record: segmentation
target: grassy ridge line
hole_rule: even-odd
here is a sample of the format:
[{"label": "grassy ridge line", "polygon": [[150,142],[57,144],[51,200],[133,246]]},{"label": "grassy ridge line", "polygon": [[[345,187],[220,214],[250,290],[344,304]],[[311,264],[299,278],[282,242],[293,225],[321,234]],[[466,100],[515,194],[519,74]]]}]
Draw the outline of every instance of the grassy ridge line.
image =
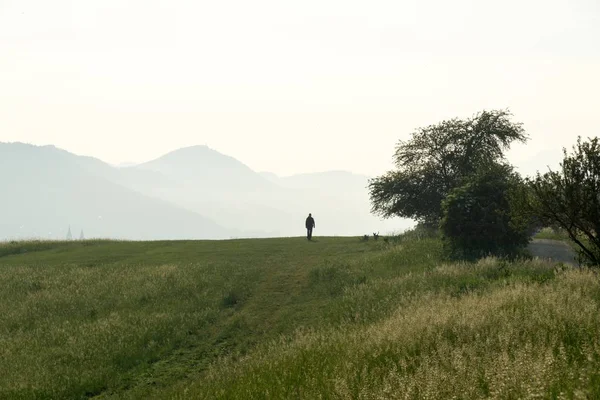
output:
[{"label": "grassy ridge line", "polygon": [[[69,242],[36,240],[29,240],[27,241],[12,241],[0,242],[0,257],[4,257],[9,256],[49,250],[61,246],[65,246]],[[96,241],[84,241],[77,244],[84,243],[87,245],[92,245],[96,243]]]},{"label": "grassy ridge line", "polygon": [[[280,340],[258,350],[241,363],[224,361],[214,366],[204,379],[158,397],[183,399],[196,398],[241,398],[248,399],[271,398],[391,399],[490,398],[600,398],[600,324],[599,317],[600,283],[597,275],[590,272],[557,272],[556,279],[542,272],[547,266],[536,261],[509,267],[521,270],[521,277],[512,280],[511,273],[482,290],[470,290],[460,295],[453,290],[413,292],[397,292],[404,304],[381,321],[362,325],[347,324],[327,329],[299,332],[291,339]],[[502,265],[487,259],[473,268],[457,265],[443,265],[428,273],[430,277],[441,275],[455,281],[469,281],[475,276],[493,276]],[[396,284],[383,281],[347,289],[345,297],[362,297],[365,290],[386,291]],[[534,273],[528,278],[523,269]]]}]

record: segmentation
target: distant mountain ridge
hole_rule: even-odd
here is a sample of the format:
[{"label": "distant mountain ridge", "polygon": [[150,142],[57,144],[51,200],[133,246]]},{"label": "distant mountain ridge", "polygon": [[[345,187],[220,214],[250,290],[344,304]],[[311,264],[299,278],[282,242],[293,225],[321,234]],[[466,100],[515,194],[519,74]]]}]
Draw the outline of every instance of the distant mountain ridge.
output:
[{"label": "distant mountain ridge", "polygon": [[243,189],[267,188],[271,186],[270,182],[233,157],[222,154],[204,145],[198,145],[175,150],[153,160],[130,168],[140,170],[149,170],[161,173],[168,177],[182,181],[201,184],[207,188],[227,191]]},{"label": "distant mountain ridge", "polygon": [[281,177],[269,172],[258,173],[234,158],[220,153],[205,146],[193,146],[171,152],[155,160],[134,167],[159,172],[174,180],[185,181],[181,188],[157,188],[152,194],[212,218],[227,228],[234,228],[262,236],[294,236],[303,234],[303,220],[310,211],[323,223],[319,225],[319,234],[330,235],[360,235],[377,231],[385,232],[403,230],[413,222],[398,219],[383,221],[370,214],[370,204],[367,188],[369,177],[344,171],[327,171],[319,173],[310,173]]},{"label": "distant mountain ridge", "polygon": [[159,199],[147,196],[125,186],[130,178],[119,174],[117,169],[95,158],[78,156],[52,146],[36,146],[19,143],[0,143],[0,179],[3,183],[3,194],[0,198],[0,209],[7,211],[0,219],[0,239],[29,238],[65,239],[69,226],[85,231],[89,237],[149,240],[153,239],[224,238],[240,234],[234,230],[227,230],[205,217]]},{"label": "distant mountain ridge", "polygon": [[[135,239],[297,236],[303,234],[303,219],[311,211],[317,220],[317,235],[360,235],[374,231],[402,230],[412,223],[405,220],[382,221],[369,213],[370,207],[366,188],[368,177],[343,171],[331,171],[280,177],[271,173],[258,173],[236,159],[204,146],[193,146],[172,151],[154,160],[131,166],[115,167],[93,157],[78,156],[55,147],[0,143],[0,159],[6,180],[19,170],[21,192],[13,186],[2,206],[17,207],[16,219],[27,220],[27,226],[48,219],[41,231],[55,232],[57,228],[67,230],[67,222],[77,231],[83,227],[87,237],[109,237]],[[0,224],[0,238],[24,234],[22,224],[16,221]],[[28,211],[19,208],[24,196],[32,218],[27,218]],[[113,215],[111,226],[102,214]],[[93,221],[92,214],[102,216],[102,221]]]}]

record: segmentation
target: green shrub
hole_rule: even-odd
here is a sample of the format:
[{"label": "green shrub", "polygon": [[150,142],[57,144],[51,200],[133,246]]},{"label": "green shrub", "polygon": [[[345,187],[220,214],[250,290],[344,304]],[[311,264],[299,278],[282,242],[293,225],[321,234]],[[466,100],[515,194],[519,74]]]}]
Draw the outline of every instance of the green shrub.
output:
[{"label": "green shrub", "polygon": [[511,197],[512,193],[521,182],[509,165],[494,164],[481,170],[460,187],[451,191],[443,203],[444,215],[440,225],[443,236],[445,240],[446,250],[450,258],[467,259],[475,259],[491,255],[513,257],[519,254],[529,241],[526,221],[520,218]]}]

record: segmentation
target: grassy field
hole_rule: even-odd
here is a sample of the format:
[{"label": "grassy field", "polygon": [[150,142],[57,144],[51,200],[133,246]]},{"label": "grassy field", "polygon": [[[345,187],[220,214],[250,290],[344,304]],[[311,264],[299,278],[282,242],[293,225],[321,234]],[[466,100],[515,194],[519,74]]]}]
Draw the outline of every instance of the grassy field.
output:
[{"label": "grassy field", "polygon": [[600,398],[600,281],[595,273],[551,266],[535,260],[509,263],[488,258],[476,264],[446,264],[440,260],[441,244],[436,240],[407,235],[391,244],[347,238],[320,238],[311,243],[301,238],[204,242],[126,242],[92,241],[63,243],[35,242],[0,244],[0,398],[225,398],[229,399],[274,398],[374,399],[401,398]]}]

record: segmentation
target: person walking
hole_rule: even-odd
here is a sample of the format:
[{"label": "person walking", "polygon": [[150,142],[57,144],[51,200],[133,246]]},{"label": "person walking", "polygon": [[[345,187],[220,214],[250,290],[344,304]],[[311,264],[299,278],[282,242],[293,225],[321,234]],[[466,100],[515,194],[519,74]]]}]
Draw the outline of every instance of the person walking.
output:
[{"label": "person walking", "polygon": [[307,230],[307,239],[310,240],[312,239],[312,232],[314,227],[315,229],[315,222],[310,213],[306,219],[305,225]]}]

